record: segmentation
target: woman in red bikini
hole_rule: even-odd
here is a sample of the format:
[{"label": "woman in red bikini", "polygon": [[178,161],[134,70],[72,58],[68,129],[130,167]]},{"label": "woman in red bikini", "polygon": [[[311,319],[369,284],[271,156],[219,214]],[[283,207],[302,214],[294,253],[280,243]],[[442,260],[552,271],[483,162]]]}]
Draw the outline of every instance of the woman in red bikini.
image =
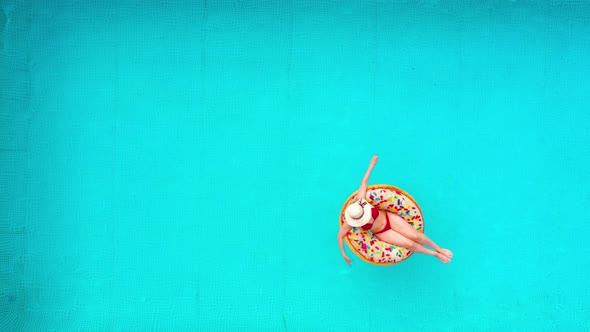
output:
[{"label": "woman in red bikini", "polygon": [[[407,248],[415,252],[431,255],[436,257],[445,264],[450,262],[453,254],[450,250],[440,248],[435,243],[422,233],[418,232],[401,217],[394,213],[388,211],[380,210],[372,206],[364,199],[369,178],[373,168],[377,163],[378,157],[376,154],[372,159],[369,167],[365,175],[355,198],[345,211],[345,218],[346,222],[340,228],[337,239],[343,257],[348,264],[352,264],[350,258],[346,256],[343,244],[343,237],[354,227],[361,227],[365,230],[369,230],[380,240],[398,246]],[[424,245],[430,246],[433,250],[426,248]]]}]

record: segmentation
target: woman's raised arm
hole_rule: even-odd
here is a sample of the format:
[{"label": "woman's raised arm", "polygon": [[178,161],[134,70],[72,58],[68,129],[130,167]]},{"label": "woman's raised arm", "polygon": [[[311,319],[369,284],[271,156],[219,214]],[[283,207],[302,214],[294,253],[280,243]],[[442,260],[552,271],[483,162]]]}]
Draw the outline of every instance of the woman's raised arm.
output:
[{"label": "woman's raised arm", "polygon": [[378,160],[378,155],[374,155],[371,160],[370,164],[363,178],[363,179],[356,196],[356,199],[360,199],[365,197],[369,179],[372,171],[375,165],[377,164]]}]

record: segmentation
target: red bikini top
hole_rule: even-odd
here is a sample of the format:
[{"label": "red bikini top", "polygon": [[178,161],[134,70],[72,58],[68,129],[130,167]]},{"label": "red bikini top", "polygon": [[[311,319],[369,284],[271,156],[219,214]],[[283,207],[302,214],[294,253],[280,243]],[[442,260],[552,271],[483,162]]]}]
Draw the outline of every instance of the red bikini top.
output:
[{"label": "red bikini top", "polygon": [[[379,209],[372,206],[371,211],[373,222],[379,215]],[[370,230],[373,224],[374,223],[368,223],[364,225],[363,224],[362,229],[366,230]]]}]

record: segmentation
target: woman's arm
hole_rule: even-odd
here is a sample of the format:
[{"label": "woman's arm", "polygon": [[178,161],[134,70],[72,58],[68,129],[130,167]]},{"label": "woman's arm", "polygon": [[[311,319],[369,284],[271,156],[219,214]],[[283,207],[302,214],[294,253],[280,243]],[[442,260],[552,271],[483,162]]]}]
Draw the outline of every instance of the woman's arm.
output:
[{"label": "woman's arm", "polygon": [[360,199],[365,197],[369,179],[372,171],[375,165],[377,164],[378,160],[378,156],[374,155],[371,160],[369,167],[364,176],[360,187],[355,198]]},{"label": "woman's arm", "polygon": [[341,253],[345,261],[350,265],[351,265],[351,261],[349,257],[346,255],[343,244],[343,238],[352,228],[351,226],[346,223],[344,223],[341,227],[338,233],[337,238],[338,243],[341,251]]}]

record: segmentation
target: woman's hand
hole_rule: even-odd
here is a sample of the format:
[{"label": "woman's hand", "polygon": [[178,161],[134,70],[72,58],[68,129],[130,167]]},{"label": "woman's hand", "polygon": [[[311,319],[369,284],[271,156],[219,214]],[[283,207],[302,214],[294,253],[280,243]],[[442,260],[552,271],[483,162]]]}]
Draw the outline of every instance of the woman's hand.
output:
[{"label": "woman's hand", "polygon": [[348,256],[344,255],[343,256],[343,257],[347,264],[350,265],[352,264],[351,260]]},{"label": "woman's hand", "polygon": [[345,222],[340,228],[340,229],[337,236],[337,240],[340,250],[342,256],[349,265],[351,265],[351,261],[347,256],[344,249],[343,241],[343,237],[347,235],[350,230],[352,230],[352,226],[349,225]]},{"label": "woman's hand", "polygon": [[378,161],[378,155],[376,154],[372,157],[371,162],[371,164],[374,165],[376,165]]}]

